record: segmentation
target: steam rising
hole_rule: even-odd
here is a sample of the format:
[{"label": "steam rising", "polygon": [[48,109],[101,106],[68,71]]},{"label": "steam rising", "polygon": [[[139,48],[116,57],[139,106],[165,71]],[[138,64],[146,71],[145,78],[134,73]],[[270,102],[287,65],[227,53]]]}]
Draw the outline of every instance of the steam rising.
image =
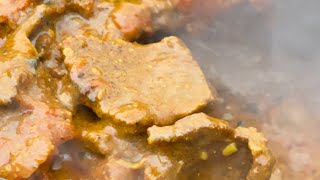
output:
[{"label": "steam rising", "polygon": [[267,100],[271,102],[268,107],[260,109],[262,114],[260,124],[264,124],[263,130],[270,140],[271,147],[279,160],[280,171],[276,171],[275,176],[281,176],[285,179],[289,178],[296,179],[307,177],[320,178],[320,161],[319,146],[320,135],[318,128],[320,124],[318,107],[320,107],[320,13],[320,2],[316,0],[303,1],[299,0],[276,0],[266,12],[258,12],[246,4],[241,4],[214,17],[198,18],[187,28],[193,33],[184,33],[180,34],[185,40],[202,67],[208,79],[213,82],[219,80],[235,94],[245,98],[246,101],[254,104],[258,107]]}]

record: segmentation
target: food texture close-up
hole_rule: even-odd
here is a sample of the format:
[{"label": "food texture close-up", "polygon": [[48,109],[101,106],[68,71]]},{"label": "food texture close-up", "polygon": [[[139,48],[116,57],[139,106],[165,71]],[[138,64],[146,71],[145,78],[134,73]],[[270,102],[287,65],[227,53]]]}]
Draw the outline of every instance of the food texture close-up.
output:
[{"label": "food texture close-up", "polygon": [[320,179],[320,135],[317,131],[320,126],[320,114],[317,108],[320,104],[319,58],[320,42],[317,33],[320,29],[317,8],[317,1],[304,2],[296,0],[178,0],[0,0],[0,180],[270,180],[283,180]]}]

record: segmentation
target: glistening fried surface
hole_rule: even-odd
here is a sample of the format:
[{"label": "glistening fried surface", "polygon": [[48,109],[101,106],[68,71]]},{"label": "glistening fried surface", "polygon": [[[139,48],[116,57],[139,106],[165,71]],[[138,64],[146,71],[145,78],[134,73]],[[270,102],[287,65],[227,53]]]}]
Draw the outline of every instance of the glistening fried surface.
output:
[{"label": "glistening fried surface", "polygon": [[31,43],[27,36],[29,36],[31,32],[41,21],[44,16],[49,10],[46,6],[38,6],[34,13],[12,34],[4,45],[0,50],[0,81],[2,85],[0,89],[0,105],[5,105],[13,101],[12,100],[17,94],[18,89],[21,84],[26,83],[30,80],[30,77],[35,75],[35,70],[37,63],[38,54],[34,47]]},{"label": "glistening fried surface", "polygon": [[32,0],[0,0],[0,23],[4,23],[10,21],[13,23],[17,23],[20,17],[24,12],[27,8],[32,7],[33,3]]},{"label": "glistening fried surface", "polygon": [[[74,121],[77,133],[88,147],[90,149],[101,154],[105,155],[105,159],[96,166],[89,170],[92,177],[117,179],[122,176],[128,177],[128,179],[138,179],[143,176],[146,179],[186,179],[190,178],[199,179],[203,178],[234,179],[267,179],[270,175],[274,160],[267,147],[265,138],[253,128],[231,128],[227,122],[213,118],[201,113],[188,116],[178,121],[173,126],[159,127],[154,126],[148,129],[149,138],[144,134],[130,135],[126,134],[124,129],[120,126],[115,125],[106,119],[102,120],[95,117],[85,109],[79,109],[79,112]],[[222,155],[228,145],[234,143],[237,149],[231,154]]]},{"label": "glistening fried surface", "polygon": [[0,107],[1,114],[0,129],[0,177],[3,177],[11,179],[27,178],[37,169],[39,165],[46,161],[48,157],[52,154],[57,145],[73,138],[73,130],[71,126],[71,113],[65,109],[58,103],[53,94],[52,89],[47,85],[50,81],[48,75],[40,66],[36,78],[32,79],[32,83],[22,90],[17,98],[19,105],[17,104],[11,105],[14,107]]},{"label": "glistening fried surface", "polygon": [[[175,37],[167,37],[156,43],[145,45],[135,43],[131,41],[154,42],[146,39],[158,31],[172,31],[182,26],[189,17],[192,3],[199,2],[190,0],[84,0],[0,1],[0,19],[0,178],[15,179],[194,179],[264,179],[269,177],[273,163],[273,159],[266,146],[266,139],[253,128],[232,128],[227,122],[212,118],[202,113],[193,114],[216,97],[211,92],[200,68],[183,42]],[[217,1],[212,9],[223,9],[238,1]],[[94,111],[83,107],[79,103],[86,105]]]},{"label": "glistening fried surface", "polygon": [[176,28],[183,23],[180,22],[183,21],[183,17],[178,10],[180,6],[187,7],[188,2],[183,2],[183,0],[138,0],[134,1],[120,1],[119,3],[115,3],[115,7],[110,16],[113,22],[123,35],[126,40],[134,40],[138,38],[144,34],[152,34],[159,30],[167,30]]},{"label": "glistening fried surface", "polygon": [[[82,13],[80,14],[90,18],[84,18],[76,14],[70,13],[66,13],[63,18],[59,19],[56,28],[59,39],[65,38],[69,35],[82,35],[89,36],[87,35],[98,37],[102,40],[107,40],[117,38],[123,39],[129,41],[133,41],[145,36],[150,36],[159,31],[167,31],[179,28],[184,25],[187,19],[179,9],[180,4],[177,2],[169,0],[132,0],[129,1],[125,0],[118,1],[96,1],[88,5],[93,12],[94,13]],[[79,12],[83,12],[83,7],[78,9],[79,5],[71,6],[68,7]]]},{"label": "glistening fried surface", "polygon": [[114,121],[133,126],[137,125],[148,126],[155,124],[158,125],[166,125],[174,123],[179,118],[187,115],[206,105],[212,96],[206,81],[198,65],[193,59],[189,51],[179,39],[174,37],[165,38],[161,42],[147,45],[140,45],[119,40],[110,41],[105,43],[93,38],[87,38],[83,36],[66,39],[62,44],[64,53],[66,57],[65,62],[69,71],[70,78],[78,87],[80,92],[85,98],[85,104],[92,108],[100,117],[112,117]]},{"label": "glistening fried surface", "polygon": [[239,127],[233,130],[227,123],[217,119],[212,118],[202,113],[198,113],[184,118],[178,121],[172,126],[162,127],[158,127],[154,126],[148,129],[149,138],[148,139],[149,144],[161,143],[166,142],[171,142],[188,141],[193,140],[194,136],[200,136],[201,132],[212,131],[215,133],[213,134],[207,135],[207,138],[211,138],[214,140],[225,139],[229,139],[234,140],[238,139],[243,142],[247,143],[247,145],[250,150],[253,157],[253,161],[249,172],[246,178],[249,180],[262,179],[269,179],[270,177],[272,168],[274,163],[274,159],[266,145],[267,139],[266,141],[265,137],[254,128],[250,127],[249,128]]},{"label": "glistening fried surface", "polygon": [[55,146],[73,138],[73,131],[70,124],[71,118],[71,113],[63,108],[58,102],[54,96],[52,87],[49,82],[53,81],[37,60],[37,52],[27,37],[40,21],[50,10],[47,6],[38,6],[33,15],[12,34],[0,52],[1,62],[1,87],[0,144],[0,177],[14,179],[27,178],[46,160],[52,152]]},{"label": "glistening fried surface", "polygon": [[[125,129],[112,123],[106,119],[103,120],[95,117],[93,113],[84,108],[79,108],[74,121],[77,136],[83,140],[89,149],[104,155],[101,159],[88,154],[88,159],[77,163],[85,165],[86,163],[95,164],[84,168],[87,173],[83,178],[112,179],[118,179],[122,177],[129,179],[226,179],[268,179],[274,162],[273,158],[266,147],[266,141],[262,134],[257,132],[254,128],[231,128],[225,121],[209,117],[202,113],[191,115],[176,122],[175,125],[164,127],[155,127],[149,128],[151,144],[146,141],[148,137],[144,134],[129,135],[125,133]],[[226,148],[234,143],[235,149]],[[55,178],[60,177],[51,174],[50,177]],[[64,172],[68,169],[61,169],[59,173]]]}]

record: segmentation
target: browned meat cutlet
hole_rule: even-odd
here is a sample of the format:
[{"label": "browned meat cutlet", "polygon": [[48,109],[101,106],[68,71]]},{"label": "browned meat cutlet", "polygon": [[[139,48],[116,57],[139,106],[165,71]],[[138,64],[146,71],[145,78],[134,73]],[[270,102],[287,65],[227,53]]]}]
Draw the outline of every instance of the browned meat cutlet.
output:
[{"label": "browned meat cutlet", "polygon": [[[31,12],[35,6],[41,2],[40,0],[0,0],[0,23],[20,24],[22,20],[28,16],[29,12]],[[58,0],[54,1],[50,0],[46,0],[46,5],[53,5],[60,9],[59,10],[60,12],[65,10],[66,7],[72,10],[80,12],[80,13],[88,16],[88,15],[92,14],[94,0],[87,0],[83,1],[79,0]]]},{"label": "browned meat cutlet", "polygon": [[[153,126],[148,129],[148,140],[149,144],[173,143],[177,143],[182,141],[194,141],[194,137],[205,137],[209,139],[214,141],[218,141],[224,138],[228,140],[229,138],[230,142],[238,140],[241,142],[246,143],[251,153],[252,157],[251,167],[246,177],[248,180],[261,179],[269,179],[271,174],[274,163],[274,159],[270,151],[266,146],[267,141],[263,134],[258,132],[255,128],[251,127],[246,128],[244,127],[239,127],[233,130],[228,124],[228,123],[221,120],[210,117],[202,113],[197,113],[184,118],[178,121],[172,126],[161,127]],[[213,134],[208,134],[211,130]],[[202,136],[204,132],[206,135]],[[227,149],[224,150],[228,151]]]},{"label": "browned meat cutlet", "polygon": [[29,35],[34,28],[38,25],[49,10],[46,6],[39,6],[31,16],[12,34],[4,45],[0,50],[0,81],[2,85],[0,89],[0,105],[5,105],[11,103],[13,98],[17,95],[18,89],[19,86],[24,83],[27,83],[30,78],[35,75],[35,70],[37,63],[38,54],[33,46],[27,36]]},{"label": "browned meat cutlet", "polygon": [[168,0],[161,1],[157,0],[142,0],[135,3],[124,1],[119,2],[121,3],[115,3],[115,7],[110,15],[112,21],[120,31],[126,40],[134,40],[138,38],[143,34],[152,34],[158,30],[173,29],[173,28],[183,24],[183,23],[178,20],[182,20],[182,16],[175,6],[179,3]]},{"label": "browned meat cutlet", "polygon": [[[272,158],[265,145],[265,138],[253,128],[242,128],[232,129],[227,123],[199,114],[188,116],[175,123],[177,119],[187,116],[206,104],[212,96],[201,71],[185,46],[177,38],[169,37],[158,43],[143,46],[112,38],[106,41],[81,36],[67,39],[62,43],[72,83],[71,87],[56,89],[53,79],[38,61],[39,55],[44,59],[56,58],[56,54],[59,50],[55,35],[42,36],[38,42],[42,55],[38,53],[27,38],[44,17],[53,13],[52,20],[65,12],[76,11],[89,18],[93,12],[94,0],[63,0],[53,1],[49,0],[44,2],[51,7],[38,6],[32,16],[24,21],[29,16],[21,14],[32,12],[27,10],[33,7],[32,1],[18,1],[7,9],[0,9],[0,23],[16,23],[19,27],[14,25],[10,28],[18,28],[8,39],[0,51],[0,82],[3,86],[0,93],[0,177],[11,179],[20,179],[29,177],[36,169],[52,155],[58,145],[73,138],[73,129],[70,124],[71,114],[55,97],[58,90],[59,100],[71,110],[76,105],[64,89],[73,93],[73,84],[77,85],[83,99],[83,103],[91,107],[101,117],[110,117],[120,124],[112,124],[110,120],[105,125],[98,120],[91,125],[79,127],[80,136],[91,149],[106,156],[105,162],[93,167],[94,171],[91,178],[111,179],[145,177],[145,179],[167,179],[187,176],[189,174],[198,174],[192,169],[206,160],[221,160],[222,154],[215,155],[216,150],[221,151],[229,143],[233,144],[230,151],[227,147],[226,154],[233,150],[237,144],[237,155],[212,166],[214,170],[213,176],[222,177],[220,173],[226,173],[225,168],[235,165],[229,175],[233,177],[247,177],[248,180],[269,177],[272,165]],[[168,27],[171,21],[181,18],[176,11],[189,8],[189,0],[156,1],[142,0],[136,1],[107,2],[114,8],[107,21],[119,31],[110,36],[132,41],[144,34],[151,34],[158,30]],[[131,130],[128,126],[133,127],[134,132],[144,130],[154,124],[158,126],[149,128],[149,142],[145,133],[132,135],[126,133]],[[86,36],[91,35],[90,29],[81,28],[80,33]],[[0,30],[0,38],[9,32]],[[49,22],[49,28],[56,29]],[[97,23],[92,28],[94,29],[101,24]],[[69,85],[69,79],[64,77]],[[166,127],[159,126],[170,125]]]},{"label": "browned meat cutlet", "polygon": [[92,15],[94,10],[94,6],[95,0],[47,0],[44,4],[48,6],[54,7],[57,13],[61,14],[67,11],[70,12],[75,12],[79,13],[84,16],[88,17]]},{"label": "browned meat cutlet", "polygon": [[39,55],[27,37],[31,32],[41,21],[44,16],[53,12],[55,10],[43,5],[37,7],[34,12],[9,38],[5,45],[0,50],[1,61],[0,70],[1,93],[0,98],[1,105],[0,110],[0,177],[14,179],[27,178],[37,169],[40,164],[44,162],[53,151],[55,146],[68,140],[73,137],[73,131],[70,123],[71,119],[71,113],[62,106],[55,97],[51,78],[38,62],[37,57]]},{"label": "browned meat cutlet", "polygon": [[[15,30],[8,38],[6,42],[0,50],[0,83],[4,85],[0,89],[0,105],[5,105],[11,103],[14,97],[17,95],[20,84],[26,84],[31,77],[35,75],[35,70],[38,60],[39,55],[35,48],[28,38],[28,37],[32,32],[41,22],[44,18],[53,14],[60,13],[60,11],[64,11],[64,8],[68,7],[68,4],[60,4],[58,3],[51,6],[40,5],[36,7],[32,15]],[[75,2],[72,0],[70,6]],[[79,7],[80,10],[80,4]]]},{"label": "browned meat cutlet", "polygon": [[[123,127],[115,125],[106,119],[98,119],[84,109],[79,109],[79,112],[75,118],[74,122],[76,133],[83,141],[88,148],[105,156],[105,161],[99,162],[96,166],[89,170],[92,176],[101,179],[116,179],[122,176],[131,179],[137,179],[137,177],[143,177],[146,179],[180,179],[196,177],[201,180],[201,175],[207,178],[218,179],[266,179],[270,176],[274,162],[273,158],[266,146],[266,140],[262,134],[257,132],[255,128],[231,128],[226,121],[213,118],[201,113],[188,116],[178,121],[172,126],[159,127],[155,126],[148,129],[148,137],[144,134],[129,135],[125,133]],[[234,144],[234,149],[230,148],[230,144]]]},{"label": "browned meat cutlet", "polygon": [[71,113],[58,103],[54,95],[54,92],[50,85],[51,81],[49,76],[42,67],[38,67],[36,76],[28,85],[28,87],[22,90],[17,97],[17,102],[9,106],[0,108],[0,177],[12,179],[27,178],[37,169],[39,165],[46,161],[49,156],[53,153],[56,146],[64,142],[73,138],[73,129],[71,125]]},{"label": "browned meat cutlet", "polygon": [[[7,35],[10,34],[17,28],[34,12],[37,5],[44,3],[50,6],[55,8],[55,12],[60,14],[66,11],[73,11],[77,12],[86,17],[93,15],[94,0],[87,0],[83,1],[79,0],[47,0],[43,2],[40,0],[0,0],[0,43],[5,40]],[[1,43],[0,46],[1,48]]]},{"label": "browned meat cutlet", "polygon": [[72,139],[72,128],[70,124],[71,114],[68,115],[67,111],[51,108],[46,103],[33,101],[31,97],[22,97],[30,103],[28,107],[22,107],[10,112],[6,111],[1,113],[0,134],[0,150],[1,154],[0,159],[0,176],[7,178],[27,178],[52,154],[55,147],[62,142]]},{"label": "browned meat cutlet", "polygon": [[64,49],[65,59],[65,63],[69,71],[70,78],[78,87],[80,92],[84,98],[84,103],[90,107],[101,117],[112,117],[114,121],[131,126],[138,126],[165,125],[172,124],[179,118],[187,115],[206,105],[212,99],[212,95],[202,72],[195,60],[194,61],[189,51],[179,39],[174,37],[165,38],[161,42],[148,45],[142,45],[126,42],[118,39],[113,41],[106,42],[102,42],[96,39],[80,36],[69,38],[62,43]]},{"label": "browned meat cutlet", "polygon": [[36,1],[28,0],[0,0],[0,23],[18,23],[21,17],[27,13],[26,11],[30,8],[32,9]]},{"label": "browned meat cutlet", "polygon": [[63,18],[59,20],[56,26],[58,38],[62,39],[69,35],[92,35],[104,40],[116,38],[120,38],[125,40],[132,41],[139,39],[143,35],[152,35],[155,31],[174,29],[183,25],[184,23],[182,14],[176,7],[178,3],[174,3],[169,0],[160,1],[158,0],[143,0],[131,1],[122,0],[118,1],[96,1],[93,8],[94,10],[93,16],[89,18],[83,18],[80,16],[72,14],[67,14]]}]

